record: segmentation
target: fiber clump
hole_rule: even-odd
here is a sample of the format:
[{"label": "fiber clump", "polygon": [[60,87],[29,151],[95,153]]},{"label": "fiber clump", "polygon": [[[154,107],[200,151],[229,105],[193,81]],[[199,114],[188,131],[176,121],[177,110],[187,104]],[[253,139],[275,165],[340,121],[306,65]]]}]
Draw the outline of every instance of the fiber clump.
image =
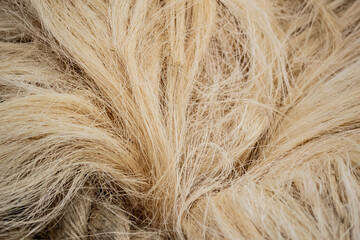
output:
[{"label": "fiber clump", "polygon": [[0,239],[360,239],[360,0],[355,0],[145,0],[75,0],[1,0],[0,5]]}]

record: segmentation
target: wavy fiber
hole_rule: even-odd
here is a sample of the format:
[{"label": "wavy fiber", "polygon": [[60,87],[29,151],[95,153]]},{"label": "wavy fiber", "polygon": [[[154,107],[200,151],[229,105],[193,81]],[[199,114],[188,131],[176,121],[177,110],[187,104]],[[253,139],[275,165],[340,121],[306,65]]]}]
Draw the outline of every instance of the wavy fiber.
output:
[{"label": "wavy fiber", "polygon": [[2,0],[0,7],[0,239],[360,239],[360,0],[172,0],[92,0],[65,1],[61,0]]}]

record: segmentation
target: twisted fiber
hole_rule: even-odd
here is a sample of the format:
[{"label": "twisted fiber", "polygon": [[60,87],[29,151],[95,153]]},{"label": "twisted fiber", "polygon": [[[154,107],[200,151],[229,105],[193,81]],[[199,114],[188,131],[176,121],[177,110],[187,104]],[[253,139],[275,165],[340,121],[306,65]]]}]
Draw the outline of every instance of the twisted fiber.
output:
[{"label": "twisted fiber", "polygon": [[137,0],[73,0],[2,0],[0,4],[0,239],[360,239],[360,0],[355,0]]}]

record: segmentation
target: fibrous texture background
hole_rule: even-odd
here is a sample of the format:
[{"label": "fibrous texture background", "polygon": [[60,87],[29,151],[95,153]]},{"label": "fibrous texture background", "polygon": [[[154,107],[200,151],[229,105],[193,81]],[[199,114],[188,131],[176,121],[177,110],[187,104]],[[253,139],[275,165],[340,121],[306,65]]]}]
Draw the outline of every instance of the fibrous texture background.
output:
[{"label": "fibrous texture background", "polygon": [[0,5],[0,239],[360,239],[360,1],[337,0],[75,0],[1,0]]}]

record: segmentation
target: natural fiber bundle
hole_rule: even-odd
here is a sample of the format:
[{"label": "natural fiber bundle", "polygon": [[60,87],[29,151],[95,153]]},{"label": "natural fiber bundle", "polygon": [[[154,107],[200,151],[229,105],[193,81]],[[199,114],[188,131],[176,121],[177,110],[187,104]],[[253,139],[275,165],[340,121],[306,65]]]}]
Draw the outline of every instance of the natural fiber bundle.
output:
[{"label": "natural fiber bundle", "polygon": [[360,0],[151,0],[1,0],[0,5],[0,239],[273,239],[360,239]]}]

